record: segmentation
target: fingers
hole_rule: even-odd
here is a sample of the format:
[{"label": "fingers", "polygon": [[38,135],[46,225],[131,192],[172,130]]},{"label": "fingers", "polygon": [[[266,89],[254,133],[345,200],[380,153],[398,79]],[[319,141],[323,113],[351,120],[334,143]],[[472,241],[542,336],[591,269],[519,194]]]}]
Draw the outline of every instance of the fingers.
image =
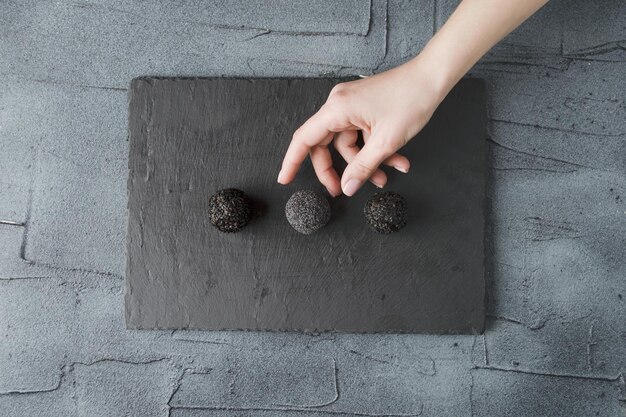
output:
[{"label": "fingers", "polygon": [[[287,150],[277,179],[280,184],[287,184],[292,182],[306,157],[310,155],[316,175],[331,195],[336,196],[343,192],[348,196],[353,196],[367,179],[379,187],[383,187],[387,181],[387,176],[378,166],[383,163],[405,173],[409,170],[410,164],[407,158],[395,152],[399,147],[401,141],[386,141],[368,134],[372,126],[360,119],[353,121],[350,116],[354,110],[351,101],[350,89],[344,84],[340,84],[333,89],[325,105],[296,131]],[[335,148],[349,164],[340,179],[333,167],[331,156],[327,146],[332,142],[336,131]],[[365,145],[359,150],[357,144],[357,133],[355,129],[363,129]],[[398,146],[389,145],[397,142]],[[394,134],[391,139],[396,139]]]},{"label": "fingers", "polygon": [[323,143],[331,142],[333,133],[330,130],[333,115],[323,107],[319,111],[304,123],[294,134],[291,142],[285,155],[277,181],[282,184],[288,184],[293,180],[302,163],[309,153],[312,147]]},{"label": "fingers", "polygon": [[349,163],[344,172],[341,179],[341,186],[344,193],[348,196],[354,195],[361,187],[374,173],[381,163],[394,154],[393,151],[389,151],[381,148],[373,136],[365,144],[361,150],[354,157]]},{"label": "fingers", "polygon": [[403,173],[408,173],[410,167],[410,163],[408,159],[404,156],[397,153],[393,154],[382,163],[386,165],[394,168],[399,171]]},{"label": "fingers", "polygon": [[[358,134],[354,129],[349,131],[346,131],[336,134],[333,144],[335,148],[346,161],[346,162],[350,163],[359,152],[360,150],[356,143]],[[373,184],[380,188],[384,187],[387,181],[387,175],[381,170],[377,168],[369,179]]]},{"label": "fingers", "polygon": [[[405,157],[397,153],[395,153],[392,155],[384,161],[383,160],[383,164],[391,167],[403,173],[408,173],[410,166],[409,160]],[[368,142],[370,134],[366,131],[363,131],[364,142]]]},{"label": "fingers", "polygon": [[340,183],[340,179],[332,164],[332,158],[329,149],[325,146],[315,146],[311,148],[310,155],[313,166],[316,174],[321,183],[325,186],[328,192],[334,197],[339,196],[342,192]]}]

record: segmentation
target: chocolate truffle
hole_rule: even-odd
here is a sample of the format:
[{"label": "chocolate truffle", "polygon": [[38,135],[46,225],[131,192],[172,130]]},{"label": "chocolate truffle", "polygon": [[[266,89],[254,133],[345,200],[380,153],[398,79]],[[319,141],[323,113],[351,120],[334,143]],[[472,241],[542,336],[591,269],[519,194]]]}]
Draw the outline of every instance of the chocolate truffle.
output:
[{"label": "chocolate truffle", "polygon": [[286,203],[285,212],[288,221],[295,230],[303,234],[311,234],[326,225],[330,219],[331,214],[330,205],[327,199],[318,193],[308,190],[302,190],[294,193]]},{"label": "chocolate truffle", "polygon": [[401,229],[407,224],[408,208],[405,198],[398,194],[390,191],[390,192],[377,193],[370,198],[365,205],[364,212],[367,223],[372,229],[379,233],[388,234],[395,232]]},{"label": "chocolate truffle", "polygon": [[212,225],[222,232],[228,233],[237,232],[244,228],[250,220],[252,212],[251,202],[245,193],[237,189],[232,188],[220,190],[209,198],[209,214]]}]

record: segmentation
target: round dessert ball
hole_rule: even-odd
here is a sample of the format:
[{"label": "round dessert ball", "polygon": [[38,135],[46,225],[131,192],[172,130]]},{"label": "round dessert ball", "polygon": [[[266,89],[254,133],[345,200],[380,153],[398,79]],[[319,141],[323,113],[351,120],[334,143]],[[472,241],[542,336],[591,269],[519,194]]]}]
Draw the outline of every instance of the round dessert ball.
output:
[{"label": "round dessert ball", "polygon": [[331,215],[330,205],[327,199],[318,193],[308,190],[302,190],[294,193],[286,203],[285,212],[288,221],[295,230],[303,234],[311,234],[326,225],[330,219]]},{"label": "round dessert ball", "polygon": [[239,189],[229,188],[220,190],[210,197],[209,202],[209,214],[212,225],[222,232],[229,233],[237,232],[244,228],[250,220],[252,213],[251,201],[245,193]]},{"label": "round dessert ball", "polygon": [[379,233],[388,234],[395,232],[401,229],[407,224],[408,212],[408,206],[404,197],[394,192],[390,192],[377,193],[370,198],[365,205],[364,212],[367,223],[372,229]]}]

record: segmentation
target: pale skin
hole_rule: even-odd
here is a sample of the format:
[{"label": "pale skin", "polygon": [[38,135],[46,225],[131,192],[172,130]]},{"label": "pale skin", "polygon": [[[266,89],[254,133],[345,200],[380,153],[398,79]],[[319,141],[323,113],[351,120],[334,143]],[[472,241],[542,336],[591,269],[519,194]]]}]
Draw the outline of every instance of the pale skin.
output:
[{"label": "pale skin", "polygon": [[[379,167],[382,163],[406,174],[410,168],[410,161],[397,152],[423,128],[445,96],[463,76],[487,51],[545,4],[549,0],[463,0],[445,24],[415,58],[391,70],[359,80],[338,84],[332,90],[325,104],[295,132],[284,158],[278,178],[278,183],[287,184],[293,180],[306,157],[310,156],[317,177],[332,196],[354,195],[368,179],[380,189],[387,184],[387,176]],[[348,164],[340,178],[333,166],[329,147],[331,143]],[[362,132],[365,145],[361,148],[357,147],[357,131]]]}]

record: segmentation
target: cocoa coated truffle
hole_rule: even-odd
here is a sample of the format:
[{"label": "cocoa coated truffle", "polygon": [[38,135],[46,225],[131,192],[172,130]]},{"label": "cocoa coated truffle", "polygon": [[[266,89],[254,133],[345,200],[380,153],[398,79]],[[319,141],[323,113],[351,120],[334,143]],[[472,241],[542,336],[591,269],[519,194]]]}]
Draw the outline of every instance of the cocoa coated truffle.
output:
[{"label": "cocoa coated truffle", "polygon": [[307,190],[302,190],[294,193],[286,203],[285,212],[288,221],[295,230],[303,234],[311,234],[326,225],[330,219],[331,213],[329,202],[325,197],[313,191]]},{"label": "cocoa coated truffle", "polygon": [[379,233],[388,234],[395,232],[401,229],[407,224],[408,212],[408,207],[405,198],[394,192],[388,192],[378,193],[372,196],[365,205],[364,212],[367,223],[372,229]]},{"label": "cocoa coated truffle", "polygon": [[237,232],[244,228],[250,220],[252,212],[251,201],[244,192],[238,189],[231,188],[220,190],[210,197],[209,202],[209,214],[212,225],[222,232],[228,233]]}]

